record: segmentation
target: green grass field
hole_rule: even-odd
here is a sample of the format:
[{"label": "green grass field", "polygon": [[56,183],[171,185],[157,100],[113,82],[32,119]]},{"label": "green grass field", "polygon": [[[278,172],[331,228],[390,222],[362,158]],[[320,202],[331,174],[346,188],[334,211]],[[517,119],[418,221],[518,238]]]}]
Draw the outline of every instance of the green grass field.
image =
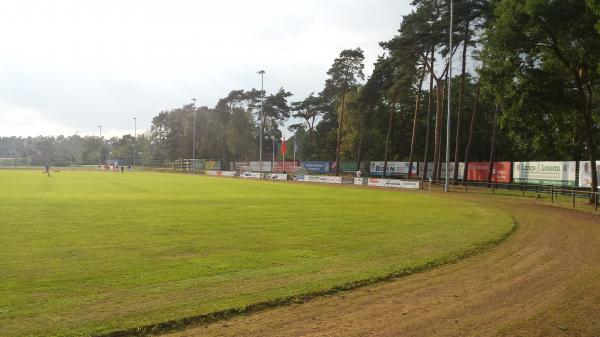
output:
[{"label": "green grass field", "polygon": [[323,290],[339,285],[425,265],[434,260],[457,257],[485,242],[496,240],[512,229],[513,221],[509,215],[498,210],[451,198],[428,197],[423,192],[405,192],[349,187],[252,181],[171,174],[144,173],[60,172],[49,178],[37,171],[0,171],[0,336],[82,336],[119,330],[231,308],[242,308],[253,303]]}]

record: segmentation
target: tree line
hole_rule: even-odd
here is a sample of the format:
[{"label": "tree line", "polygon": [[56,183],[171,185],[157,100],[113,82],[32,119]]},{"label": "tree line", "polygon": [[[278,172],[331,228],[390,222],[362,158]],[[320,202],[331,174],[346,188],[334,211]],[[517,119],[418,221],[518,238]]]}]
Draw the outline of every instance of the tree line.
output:
[{"label": "tree line", "polygon": [[[524,0],[454,0],[453,47],[449,45],[450,23],[450,0],[413,0],[411,14],[405,15],[394,38],[380,43],[384,51],[375,63],[373,73],[366,80],[363,72],[364,54],[360,48],[343,50],[330,67],[323,88],[301,100],[291,101],[291,94],[283,89],[269,95],[255,89],[233,91],[213,108],[188,106],[163,112],[153,119],[151,137],[153,144],[159,144],[156,155],[166,159],[190,157],[192,111],[197,110],[197,157],[220,159],[224,162],[239,160],[257,160],[260,119],[260,98],[264,94],[264,152],[272,152],[272,138],[281,138],[280,128],[286,125],[299,145],[298,157],[304,160],[383,160],[419,161],[432,168],[434,177],[439,177],[445,152],[445,125],[451,124],[451,162],[488,161],[505,160],[595,160],[598,145],[595,139],[598,133],[598,90],[600,53],[599,14],[597,2],[576,0],[546,1]],[[450,121],[446,120],[448,84],[455,88],[452,92]],[[449,57],[455,61],[454,76],[450,78]],[[302,122],[290,125],[289,117]]]},{"label": "tree line", "polygon": [[[598,85],[600,80],[600,4],[594,0],[537,1],[533,0],[453,0],[452,47],[450,43],[450,0],[412,0],[412,12],[404,16],[394,38],[380,43],[383,51],[375,63],[373,73],[366,79],[364,73],[364,52],[359,48],[343,50],[330,66],[324,86],[304,98],[296,99],[284,87],[270,94],[256,89],[232,91],[213,107],[188,105],[159,113],[152,121],[152,128],[146,136],[146,159],[162,162],[191,157],[213,159],[229,162],[258,160],[260,127],[263,126],[263,161],[273,150],[273,139],[280,140],[282,128],[289,128],[298,147],[297,158],[304,160],[325,160],[338,162],[371,160],[422,162],[433,169],[434,178],[439,177],[445,152],[446,125],[450,122],[450,162],[489,161],[491,166],[494,161],[563,160],[590,160],[595,164],[599,123]],[[448,85],[452,86],[450,121],[446,120]],[[597,186],[596,165],[592,165],[593,186]],[[261,100],[264,119],[261,124]]]},{"label": "tree line", "polygon": [[136,155],[136,163],[141,165],[152,152],[150,138],[147,134],[139,134],[135,139],[133,135],[123,135],[122,137],[100,138],[96,136],[82,136],[78,135],[64,136],[8,137],[0,137],[0,158],[6,158],[27,159],[31,165],[43,166],[48,163],[53,166],[91,165],[104,164],[109,160],[116,160],[125,165],[132,165],[134,161],[134,151]]}]

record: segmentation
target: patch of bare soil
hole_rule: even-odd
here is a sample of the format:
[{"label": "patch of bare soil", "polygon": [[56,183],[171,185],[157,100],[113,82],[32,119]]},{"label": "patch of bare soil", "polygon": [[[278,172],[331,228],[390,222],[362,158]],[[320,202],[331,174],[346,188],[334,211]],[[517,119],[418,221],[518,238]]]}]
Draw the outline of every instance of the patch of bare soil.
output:
[{"label": "patch of bare soil", "polygon": [[172,337],[195,336],[495,336],[600,336],[600,217],[594,214],[555,207],[524,200],[455,194],[453,197],[475,199],[483,203],[493,202],[511,213],[518,223],[518,229],[500,246],[476,256],[455,263],[391,281],[313,300],[306,303],[285,306],[243,316],[205,326],[197,326],[168,335]]}]

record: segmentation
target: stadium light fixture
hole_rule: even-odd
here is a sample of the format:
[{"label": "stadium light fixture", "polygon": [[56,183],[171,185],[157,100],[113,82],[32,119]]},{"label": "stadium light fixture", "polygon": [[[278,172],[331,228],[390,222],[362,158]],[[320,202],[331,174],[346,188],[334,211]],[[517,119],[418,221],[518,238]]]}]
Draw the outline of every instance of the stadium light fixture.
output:
[{"label": "stadium light fixture", "polygon": [[264,122],[263,113],[264,90],[264,74],[267,73],[263,70],[260,70],[256,73],[261,76],[261,97],[260,120],[259,142],[259,177],[263,178],[262,177],[262,143]]},{"label": "stadium light fixture", "polygon": [[[449,39],[449,48],[448,71],[448,103],[447,120],[446,143],[446,163],[445,178],[444,191],[449,193],[449,171],[450,149],[451,110],[452,109],[451,104],[452,84],[451,86],[452,76],[452,61],[453,27],[453,0],[450,0],[450,16]],[[455,167],[454,170],[459,169]]]}]

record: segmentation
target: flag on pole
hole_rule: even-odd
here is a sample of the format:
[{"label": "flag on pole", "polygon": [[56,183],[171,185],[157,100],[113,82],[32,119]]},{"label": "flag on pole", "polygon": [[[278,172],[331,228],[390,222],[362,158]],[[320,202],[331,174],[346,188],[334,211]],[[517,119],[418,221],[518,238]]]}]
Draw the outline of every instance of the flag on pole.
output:
[{"label": "flag on pole", "polygon": [[282,138],[281,149],[281,153],[284,154],[285,154],[286,150],[286,146],[285,137]]},{"label": "flag on pole", "polygon": [[294,140],[293,147],[294,154],[296,153],[298,148],[296,140],[296,136],[294,136]]}]

